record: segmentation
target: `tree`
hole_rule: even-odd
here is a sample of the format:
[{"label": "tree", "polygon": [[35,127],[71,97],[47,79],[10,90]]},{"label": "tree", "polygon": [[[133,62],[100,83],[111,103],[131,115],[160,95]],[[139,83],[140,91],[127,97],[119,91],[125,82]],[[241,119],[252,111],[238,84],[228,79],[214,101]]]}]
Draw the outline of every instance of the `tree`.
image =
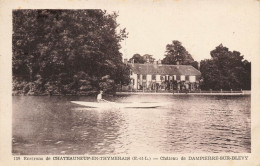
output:
[{"label": "tree", "polygon": [[155,59],[154,57],[153,59],[153,55],[147,54],[146,54],[142,56],[144,59],[146,64],[147,63],[153,63]]},{"label": "tree", "polygon": [[249,89],[251,88],[251,65],[248,61],[244,60],[243,56],[241,56],[240,52],[236,51],[229,51],[229,49],[221,44],[220,45],[216,47],[216,49],[211,51],[210,53],[212,58],[201,61],[201,67],[200,69],[202,74],[203,82],[202,88],[206,89],[210,89],[221,90],[219,89],[227,90],[234,89],[232,90]]},{"label": "tree", "polygon": [[[125,29],[117,31],[118,25],[116,21],[118,14],[114,12],[109,14],[105,11],[99,10],[15,10],[13,13],[13,62],[13,79],[15,84],[21,83],[25,86],[29,85],[29,89],[36,93],[45,93],[52,90],[56,93],[75,93],[79,94],[97,90],[101,88],[99,82],[104,82],[103,77],[108,75],[110,80],[106,79],[110,82],[109,85],[114,87],[125,79],[122,75],[118,75],[123,66],[122,55],[119,51],[121,41],[128,36]],[[14,85],[13,90],[19,90],[15,88],[23,89],[23,86]]]},{"label": "tree", "polygon": [[141,63],[142,64],[146,62],[147,61],[143,58],[145,57],[143,57],[139,54],[134,54],[132,58],[129,59],[129,61],[130,63],[134,61],[134,63]]},{"label": "tree", "polygon": [[243,61],[245,72],[246,73],[242,76],[242,80],[240,81],[243,81],[243,89],[247,90],[251,90],[251,62],[249,62],[246,60]]},{"label": "tree", "polygon": [[197,61],[192,61],[194,62],[188,63],[185,65],[190,65],[197,69],[199,69],[199,65]]},{"label": "tree", "polygon": [[166,48],[166,52],[165,57],[162,61],[163,64],[171,64],[176,65],[177,63],[177,62],[182,65],[188,65],[192,64],[193,61],[194,63],[194,59],[192,57],[185,48],[185,47],[182,46],[182,43],[176,40],[175,40],[171,42],[173,43],[171,44],[167,44]]}]

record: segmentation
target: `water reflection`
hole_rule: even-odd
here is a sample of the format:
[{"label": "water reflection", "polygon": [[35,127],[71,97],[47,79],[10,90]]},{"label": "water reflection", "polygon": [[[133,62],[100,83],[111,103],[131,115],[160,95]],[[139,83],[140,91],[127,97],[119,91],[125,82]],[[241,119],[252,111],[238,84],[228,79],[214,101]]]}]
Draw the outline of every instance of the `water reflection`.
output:
[{"label": "water reflection", "polygon": [[230,152],[250,152],[251,147],[250,118],[250,97],[212,96],[157,96],[133,95],[131,96],[118,96],[111,98],[111,100],[121,102],[170,102],[169,106],[153,109],[120,109],[110,108],[101,110],[82,107],[69,103],[73,100],[90,101],[96,100],[90,97],[13,97],[13,153],[16,154],[144,154],[169,153]]}]

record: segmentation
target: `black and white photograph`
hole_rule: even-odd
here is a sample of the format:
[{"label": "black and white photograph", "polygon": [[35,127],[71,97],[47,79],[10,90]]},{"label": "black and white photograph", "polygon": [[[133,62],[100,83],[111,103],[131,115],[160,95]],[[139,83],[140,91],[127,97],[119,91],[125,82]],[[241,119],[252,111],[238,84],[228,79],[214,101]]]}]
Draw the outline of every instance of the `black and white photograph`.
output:
[{"label": "black and white photograph", "polygon": [[[235,154],[230,160],[248,160],[248,156],[254,152],[252,144],[254,126],[252,108],[257,87],[253,83],[255,73],[253,66],[259,65],[255,58],[259,56],[259,24],[259,1],[249,1],[246,6],[239,0],[237,4],[232,1],[208,2],[202,0],[197,2],[191,1],[173,1],[169,3],[157,1],[130,2],[126,1],[119,6],[115,2],[101,6],[82,6],[61,8],[55,7],[42,7],[38,8],[18,6],[10,10],[11,25],[10,54],[11,99],[10,150],[11,155],[20,160],[19,156],[71,156],[75,155],[86,156],[119,156],[120,160],[134,160],[128,156],[136,155],[135,160],[194,160],[199,158],[186,157],[182,158],[173,155],[198,154]],[[216,160],[222,160],[220,155]]]}]

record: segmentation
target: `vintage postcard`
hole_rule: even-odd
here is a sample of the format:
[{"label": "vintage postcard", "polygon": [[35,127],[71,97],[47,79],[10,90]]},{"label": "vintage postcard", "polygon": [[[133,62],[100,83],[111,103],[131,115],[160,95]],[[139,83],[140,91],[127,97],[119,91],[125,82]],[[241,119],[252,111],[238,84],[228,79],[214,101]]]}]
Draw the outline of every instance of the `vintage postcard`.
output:
[{"label": "vintage postcard", "polygon": [[1,22],[0,65],[1,82],[0,97],[1,118],[0,123],[1,134],[0,141],[0,164],[7,165],[123,165],[260,165],[259,100],[260,70],[259,66],[260,42],[260,4],[258,0],[236,1],[193,1],[189,0],[167,1],[122,1],[118,0],[104,1],[62,0],[47,1],[35,0],[1,0],[0,5],[0,18]]}]

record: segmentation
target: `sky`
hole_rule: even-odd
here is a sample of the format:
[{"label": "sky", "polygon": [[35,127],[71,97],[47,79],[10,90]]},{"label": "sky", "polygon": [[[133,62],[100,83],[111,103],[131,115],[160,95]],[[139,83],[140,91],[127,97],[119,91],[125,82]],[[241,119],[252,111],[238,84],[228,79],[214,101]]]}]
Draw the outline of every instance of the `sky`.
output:
[{"label": "sky", "polygon": [[117,10],[120,14],[116,21],[120,24],[120,28],[125,28],[129,34],[127,39],[121,43],[122,48],[123,58],[131,58],[133,54],[138,53],[142,55],[147,54],[152,54],[157,60],[162,58],[163,60],[167,44],[170,44],[174,40],[179,40],[189,53],[193,56],[194,60],[199,61],[205,59],[210,59],[210,51],[214,50],[221,43],[232,51],[235,50],[241,52],[245,59],[252,61],[253,57],[257,54],[259,47],[259,33],[260,27],[259,20],[259,2],[255,1],[217,1],[198,1],[194,3],[196,1],[171,1],[163,2],[165,1],[153,2],[141,4],[133,3],[119,7]]}]

